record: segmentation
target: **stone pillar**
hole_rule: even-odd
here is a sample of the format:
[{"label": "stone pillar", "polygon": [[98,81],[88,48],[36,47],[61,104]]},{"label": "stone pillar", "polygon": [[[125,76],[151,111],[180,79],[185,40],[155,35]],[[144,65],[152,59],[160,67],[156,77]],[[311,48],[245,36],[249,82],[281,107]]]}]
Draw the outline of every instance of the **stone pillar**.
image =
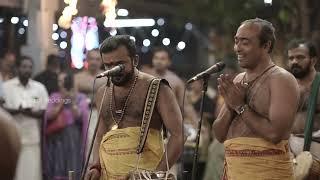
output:
[{"label": "stone pillar", "polygon": [[29,24],[28,25],[27,44],[21,50],[22,54],[32,57],[34,61],[34,74],[38,73],[44,69],[46,64],[47,55],[51,53],[57,53],[58,50],[56,46],[53,45],[54,43],[51,37],[53,31],[52,29],[52,25],[55,21],[55,13],[59,6],[59,1],[55,0],[25,0],[25,10],[28,15],[28,20]]}]

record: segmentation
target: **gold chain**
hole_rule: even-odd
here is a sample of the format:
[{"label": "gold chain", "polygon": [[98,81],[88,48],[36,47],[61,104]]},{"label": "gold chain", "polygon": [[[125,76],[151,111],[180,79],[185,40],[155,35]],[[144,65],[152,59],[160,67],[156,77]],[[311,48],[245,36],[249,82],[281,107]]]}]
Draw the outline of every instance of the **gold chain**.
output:
[{"label": "gold chain", "polygon": [[130,89],[126,98],[125,103],[121,111],[120,119],[117,121],[113,114],[113,99],[115,103],[114,92],[114,86],[112,83],[110,90],[111,91],[110,94],[109,107],[112,119],[115,123],[117,127],[115,128],[117,128],[119,124],[122,120],[124,116],[127,106],[129,99],[132,93],[137,81],[139,72],[135,77],[134,81]]}]

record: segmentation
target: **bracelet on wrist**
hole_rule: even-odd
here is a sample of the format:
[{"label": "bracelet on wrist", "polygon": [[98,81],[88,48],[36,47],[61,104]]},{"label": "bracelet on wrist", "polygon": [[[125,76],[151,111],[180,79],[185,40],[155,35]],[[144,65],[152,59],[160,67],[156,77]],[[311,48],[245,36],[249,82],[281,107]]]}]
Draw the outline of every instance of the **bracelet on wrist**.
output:
[{"label": "bracelet on wrist", "polygon": [[236,112],[239,116],[243,114],[245,111],[246,110],[248,109],[248,105],[246,104],[238,106],[235,110]]},{"label": "bracelet on wrist", "polygon": [[100,174],[101,172],[101,165],[100,164],[97,164],[90,166],[89,170],[96,169]]}]

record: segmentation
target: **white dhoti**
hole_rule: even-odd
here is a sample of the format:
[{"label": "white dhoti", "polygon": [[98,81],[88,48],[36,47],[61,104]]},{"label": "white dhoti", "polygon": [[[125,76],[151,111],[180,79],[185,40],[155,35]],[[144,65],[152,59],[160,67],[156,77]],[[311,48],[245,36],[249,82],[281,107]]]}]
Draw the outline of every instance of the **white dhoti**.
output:
[{"label": "white dhoti", "polygon": [[15,180],[41,180],[42,178],[41,158],[40,135],[39,120],[37,119],[22,115],[13,116],[16,120],[21,139],[22,145],[20,153],[16,171]]}]

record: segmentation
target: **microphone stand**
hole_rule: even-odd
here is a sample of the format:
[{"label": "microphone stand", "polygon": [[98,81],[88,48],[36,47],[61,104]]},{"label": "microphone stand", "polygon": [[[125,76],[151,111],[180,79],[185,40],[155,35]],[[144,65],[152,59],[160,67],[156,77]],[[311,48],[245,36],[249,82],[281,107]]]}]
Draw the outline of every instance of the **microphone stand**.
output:
[{"label": "microphone stand", "polygon": [[[110,87],[110,77],[108,77],[107,83],[105,89],[103,93],[103,95],[100,107],[98,113],[98,120],[94,130],[94,132],[90,146],[84,166],[82,169],[81,176],[81,180],[84,180],[87,170],[91,155],[93,148],[94,143],[96,136],[100,121],[100,116],[102,108],[103,103],[105,98],[106,88],[109,87]],[[89,120],[88,129],[90,125],[90,118]],[[88,135],[88,132],[87,133]]]},{"label": "microphone stand", "polygon": [[197,176],[198,156],[199,144],[201,129],[203,117],[204,100],[205,96],[205,95],[207,91],[208,85],[208,81],[210,77],[210,74],[206,74],[203,78],[202,94],[201,98],[200,113],[200,120],[198,122],[198,126],[196,140],[196,145],[194,153],[193,163],[192,172],[192,180],[196,180],[197,179],[196,175]]}]

